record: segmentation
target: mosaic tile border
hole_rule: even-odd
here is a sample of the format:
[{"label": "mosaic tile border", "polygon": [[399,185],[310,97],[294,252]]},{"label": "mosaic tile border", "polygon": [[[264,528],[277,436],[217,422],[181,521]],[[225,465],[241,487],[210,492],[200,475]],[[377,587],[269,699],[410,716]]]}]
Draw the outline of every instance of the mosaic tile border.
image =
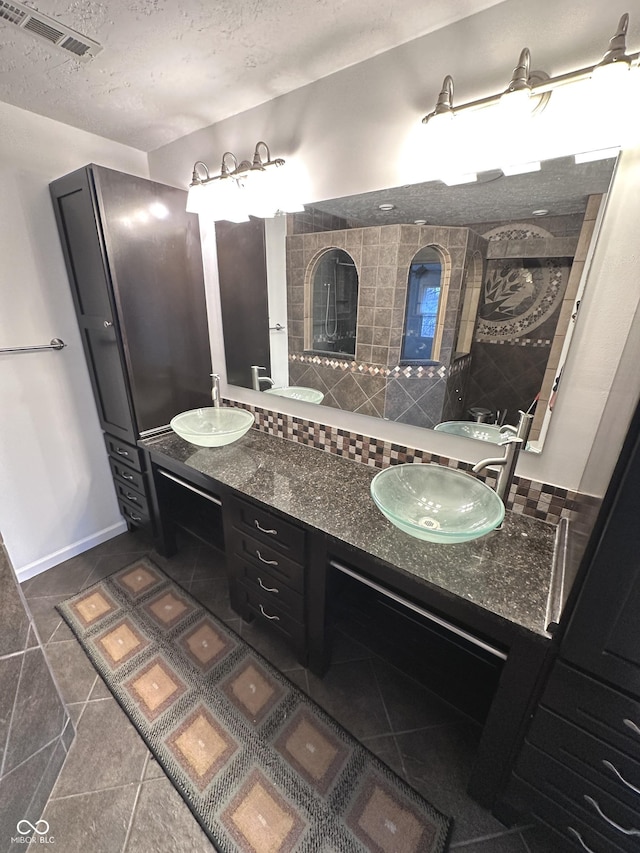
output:
[{"label": "mosaic tile border", "polygon": [[[445,456],[366,436],[362,434],[235,401],[227,401],[253,413],[256,420],[254,428],[271,435],[296,442],[380,469],[396,464],[415,462],[434,463],[467,472],[471,472],[472,464]],[[575,491],[520,477],[515,477],[506,504],[507,509],[557,526],[562,517],[573,521],[580,518],[585,509],[584,502],[589,498]],[[497,476],[492,472],[478,476],[494,488]]]},{"label": "mosaic tile border", "polygon": [[350,360],[344,360],[327,356],[294,353],[289,355],[289,362],[318,365],[336,370],[348,371],[352,373],[397,377],[402,374],[407,377],[413,376],[432,378],[436,377],[445,378],[449,369],[444,364],[424,365],[398,365],[389,367]]},{"label": "mosaic tile border", "polygon": [[494,346],[510,346],[533,347],[550,347],[552,343],[551,339],[517,338],[505,340],[485,339],[478,338],[477,342]]}]

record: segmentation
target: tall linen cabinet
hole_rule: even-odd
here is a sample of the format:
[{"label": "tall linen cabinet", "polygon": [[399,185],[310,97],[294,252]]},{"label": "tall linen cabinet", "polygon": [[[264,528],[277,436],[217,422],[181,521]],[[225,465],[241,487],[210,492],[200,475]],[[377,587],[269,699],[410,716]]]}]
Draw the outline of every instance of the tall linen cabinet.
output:
[{"label": "tall linen cabinet", "polygon": [[50,191],[82,341],[119,505],[130,527],[152,525],[143,457],[136,445],[137,439],[165,427],[178,412],[211,404],[211,362],[198,217],[185,211],[187,192],[92,164],[51,182]]}]

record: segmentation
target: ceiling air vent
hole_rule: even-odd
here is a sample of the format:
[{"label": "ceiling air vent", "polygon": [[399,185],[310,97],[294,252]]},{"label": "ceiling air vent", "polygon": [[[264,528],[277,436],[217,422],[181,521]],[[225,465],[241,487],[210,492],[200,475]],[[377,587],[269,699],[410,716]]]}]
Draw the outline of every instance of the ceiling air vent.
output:
[{"label": "ceiling air vent", "polygon": [[23,30],[30,33],[78,59],[85,61],[90,59],[102,50],[102,46],[96,42],[55,20],[19,2],[8,2],[8,0],[0,0],[0,25],[4,22],[14,25]]}]

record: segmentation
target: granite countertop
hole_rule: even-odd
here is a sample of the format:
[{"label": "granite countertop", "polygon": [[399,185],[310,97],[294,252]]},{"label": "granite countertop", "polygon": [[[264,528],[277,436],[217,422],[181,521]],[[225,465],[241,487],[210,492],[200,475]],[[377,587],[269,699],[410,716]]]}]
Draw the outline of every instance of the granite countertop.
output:
[{"label": "granite countertop", "polygon": [[241,440],[222,448],[203,448],[189,444],[172,432],[140,441],[141,446],[185,465],[314,528],[384,561],[400,571],[454,594],[537,634],[547,636],[547,602],[552,578],[555,526],[507,511],[503,529],[467,543],[441,545],[416,539],[395,528],[378,510],[370,497],[369,486],[378,469],[313,448],[251,429]]}]

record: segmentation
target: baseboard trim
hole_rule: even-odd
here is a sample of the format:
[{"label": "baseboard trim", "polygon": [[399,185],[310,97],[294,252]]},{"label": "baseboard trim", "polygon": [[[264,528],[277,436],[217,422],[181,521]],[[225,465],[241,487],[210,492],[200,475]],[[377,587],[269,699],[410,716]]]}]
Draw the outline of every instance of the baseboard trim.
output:
[{"label": "baseboard trim", "polygon": [[75,542],[64,548],[45,556],[40,559],[14,571],[20,583],[21,583],[57,565],[123,533],[128,529],[126,521],[122,520],[89,536]]}]

